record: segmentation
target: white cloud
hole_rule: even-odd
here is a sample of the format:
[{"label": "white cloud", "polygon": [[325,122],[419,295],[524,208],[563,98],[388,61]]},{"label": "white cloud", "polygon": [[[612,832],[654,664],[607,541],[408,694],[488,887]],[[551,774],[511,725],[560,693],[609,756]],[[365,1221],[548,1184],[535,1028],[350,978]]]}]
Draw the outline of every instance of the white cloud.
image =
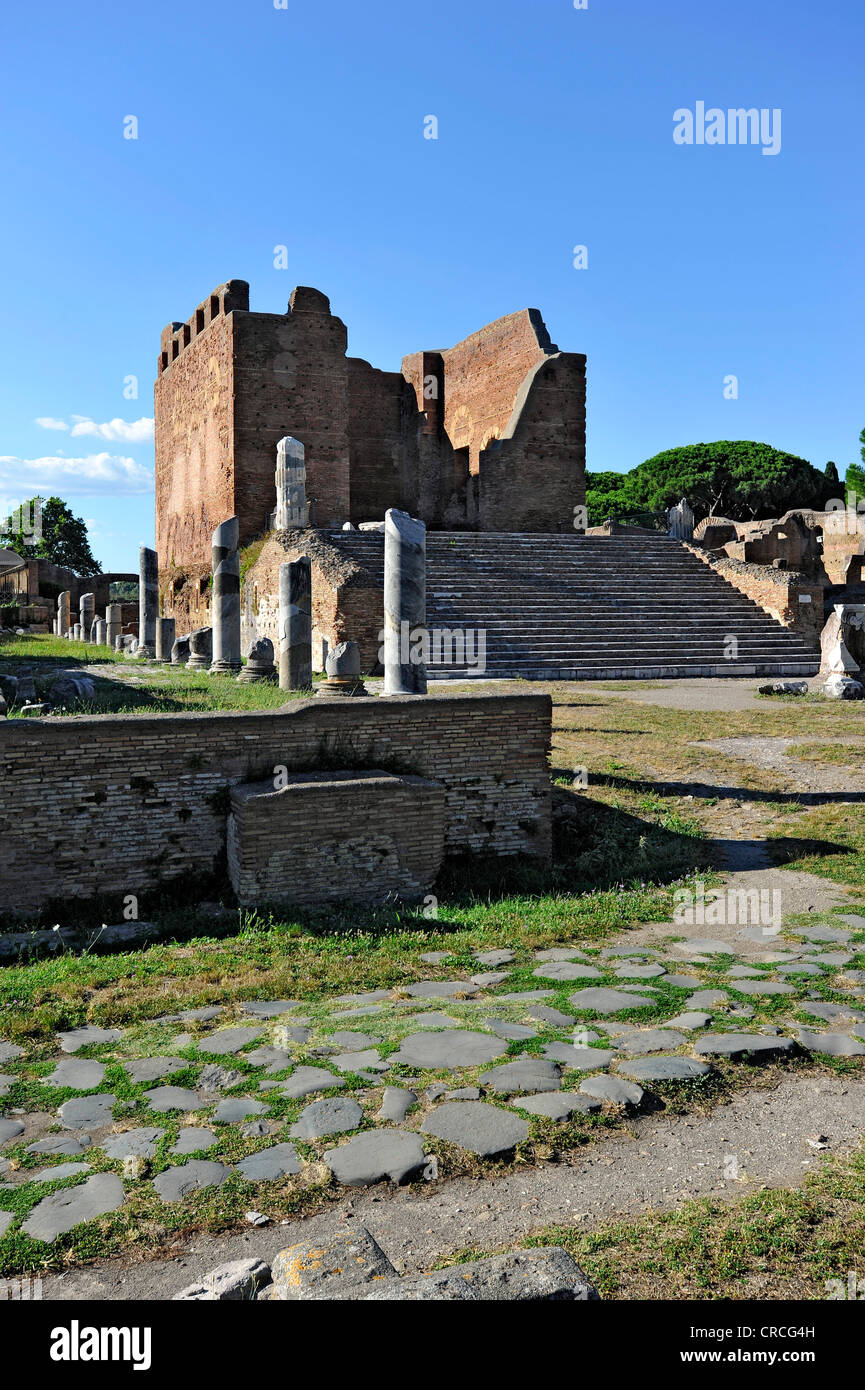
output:
[{"label": "white cloud", "polygon": [[72,424],[52,417],[38,417],[35,423],[44,429],[61,431],[69,431],[72,437],[81,436],[93,436],[111,441],[121,441],[133,444],[150,442],[154,436],[154,418],[143,417],[136,421],[128,422],[118,418],[105,422],[97,422],[86,416],[72,414]]},{"label": "white cloud", "polygon": [[55,456],[27,460],[13,456],[0,456],[0,488],[27,498],[35,493],[67,495],[129,495],[144,494],[154,491],[153,473],[133,459],[104,452],[77,458]]}]

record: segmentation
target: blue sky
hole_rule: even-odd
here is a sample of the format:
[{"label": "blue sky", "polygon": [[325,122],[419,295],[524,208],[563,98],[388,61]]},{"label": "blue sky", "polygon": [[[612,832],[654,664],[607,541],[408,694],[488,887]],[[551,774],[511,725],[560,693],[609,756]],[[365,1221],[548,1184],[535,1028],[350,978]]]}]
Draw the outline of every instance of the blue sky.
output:
[{"label": "blue sky", "polygon": [[[863,46],[865,14],[860,0],[740,0],[687,6],[667,0],[526,0],[316,0],[189,0],[132,5],[46,2],[6,13],[1,101],[3,214],[0,223],[5,321],[0,376],[0,498],[18,501],[38,487],[57,492],[90,521],[93,550],[106,569],[135,569],[138,544],[152,542],[152,387],[160,330],[170,319],[184,319],[214,286],[232,276],[250,281],[252,309],[282,312],[295,283],[322,288],[349,328],[349,351],[391,370],[409,350],[449,345],[492,319],[525,306],[539,307],[558,346],[588,354],[588,462],[591,469],[627,469],[665,447],[714,438],[759,438],[823,464],[857,459],[863,402]],[[781,153],[765,156],[758,145],[675,145],[673,112],[705,106],[781,109]],[[127,115],[138,117],[138,140],[122,138]],[[588,268],[573,268],[575,245],[588,247]],[[427,115],[438,117],[438,140],[423,139]],[[273,268],[277,245],[288,246],[288,270]],[[723,397],[728,375],[738,377],[738,400]],[[139,379],[138,399],[123,395],[129,376]]]}]

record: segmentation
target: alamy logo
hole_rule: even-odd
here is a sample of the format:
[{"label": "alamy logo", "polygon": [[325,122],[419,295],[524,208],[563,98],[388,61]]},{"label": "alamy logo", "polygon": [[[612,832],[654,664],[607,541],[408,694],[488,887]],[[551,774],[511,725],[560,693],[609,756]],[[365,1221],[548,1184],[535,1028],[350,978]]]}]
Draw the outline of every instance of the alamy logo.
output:
[{"label": "alamy logo", "polygon": [[42,499],[36,498],[27,503],[0,503],[0,536],[21,536],[24,546],[33,547],[42,540]]},{"label": "alamy logo", "polygon": [[483,675],[486,669],[486,629],[464,629],[412,628],[408,620],[402,620],[399,633],[387,633],[382,629],[378,635],[379,645],[378,659],[383,666],[387,659],[395,659],[400,665],[449,666],[465,667]]},{"label": "alamy logo", "polygon": [[678,925],[694,926],[717,925],[742,925],[763,926],[767,935],[775,934],[781,928],[781,893],[779,889],[735,888],[706,890],[703,882],[697,881],[694,890],[685,888],[674,891],[673,921]]},{"label": "alamy logo", "polygon": [[70,1327],[55,1327],[51,1333],[50,1358],[57,1362],[88,1361],[132,1362],[134,1370],[149,1370],[151,1365],[152,1332],[150,1328],[110,1327],[81,1326],[77,1320],[72,1320]]},{"label": "alamy logo", "polygon": [[780,108],[707,108],[704,101],[696,101],[694,112],[687,108],[678,108],[673,115],[674,124],[673,141],[679,145],[760,145],[762,155],[777,155],[781,149],[781,127],[782,113]]}]

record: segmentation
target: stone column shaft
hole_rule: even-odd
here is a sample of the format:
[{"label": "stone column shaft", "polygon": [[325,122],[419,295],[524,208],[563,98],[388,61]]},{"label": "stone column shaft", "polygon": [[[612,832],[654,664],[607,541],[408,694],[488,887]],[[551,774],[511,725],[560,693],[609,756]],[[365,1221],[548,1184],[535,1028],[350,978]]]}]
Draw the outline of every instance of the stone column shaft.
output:
[{"label": "stone column shaft", "polygon": [[147,547],[140,547],[139,557],[139,655],[151,658],[155,657],[156,625],[159,607],[158,584],[158,556],[156,551]]},{"label": "stone column shaft", "polygon": [[156,661],[163,663],[171,663],[172,650],[175,639],[175,619],[171,617],[161,617],[157,619],[156,628],[155,651]]},{"label": "stone column shaft", "polygon": [[240,570],[238,553],[239,537],[239,522],[236,516],[218,525],[213,535],[212,556],[213,577],[212,602],[213,656],[211,670],[215,673],[233,673],[242,669],[241,644]]},{"label": "stone column shaft", "polygon": [[385,516],[384,597],[384,694],[427,694],[426,668],[424,662],[411,660],[411,651],[425,634],[426,612],[425,577],[425,524],[396,509],[389,509]]},{"label": "stone column shaft", "polygon": [[309,689],[312,685],[311,609],[311,564],[308,556],[301,556],[298,560],[279,565],[279,684],[281,689],[290,690]]}]

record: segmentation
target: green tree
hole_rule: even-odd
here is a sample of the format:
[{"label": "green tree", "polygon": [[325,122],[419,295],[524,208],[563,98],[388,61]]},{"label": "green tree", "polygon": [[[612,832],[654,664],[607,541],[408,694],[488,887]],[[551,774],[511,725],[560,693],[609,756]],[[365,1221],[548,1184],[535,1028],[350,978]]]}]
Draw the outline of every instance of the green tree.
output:
[{"label": "green tree", "polygon": [[[856,505],[865,498],[865,467],[856,463],[851,463],[847,466],[845,478],[846,501],[848,505]],[[854,493],[856,501],[852,500]]]},{"label": "green tree", "polygon": [[828,461],[824,470],[824,475],[830,485],[840,485],[840,479],[837,466],[834,461]]},{"label": "green tree", "polygon": [[638,506],[632,494],[632,474],[609,471],[595,473],[586,472],[586,503],[588,515],[588,525],[593,526],[599,525],[609,518],[617,519],[638,510]]},{"label": "green tree", "polygon": [[654,512],[666,510],[684,496],[689,501],[698,520],[711,513],[737,519],[776,517],[791,509],[824,506],[827,478],[806,460],[756,441],[714,441],[666,450],[641,464],[632,473],[632,490],[639,506]]},{"label": "green tree", "polygon": [[[4,545],[29,558],[39,558],[70,569],[82,577],[90,577],[100,572],[100,567],[92,555],[85,522],[75,516],[65,502],[56,496],[46,499],[37,496],[24,503],[20,512],[9,518],[3,536]],[[28,543],[32,538],[32,532],[28,528],[30,518],[34,517],[37,503],[41,505],[41,537],[34,546]]]}]

